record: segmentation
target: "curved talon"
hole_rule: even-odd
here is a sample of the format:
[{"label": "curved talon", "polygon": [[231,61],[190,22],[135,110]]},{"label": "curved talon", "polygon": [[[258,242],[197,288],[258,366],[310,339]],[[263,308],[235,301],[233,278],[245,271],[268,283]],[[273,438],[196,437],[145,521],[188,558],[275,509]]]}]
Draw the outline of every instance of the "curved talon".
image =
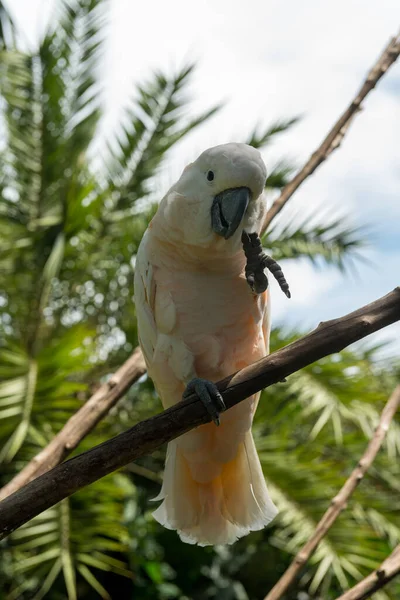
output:
[{"label": "curved talon", "polygon": [[205,379],[199,378],[194,378],[188,383],[183,395],[183,399],[189,396],[193,393],[195,393],[201,401],[214,422],[218,426],[220,425],[219,414],[227,409],[222,397],[215,383]]},{"label": "curved talon", "polygon": [[277,281],[281,289],[289,299],[291,296],[288,284],[283,273],[282,269],[278,263],[271,257],[269,255],[263,254],[263,260],[264,268],[267,268],[273,275]]},{"label": "curved talon", "polygon": [[254,273],[251,273],[247,272],[247,267],[246,269],[246,278],[249,285],[252,290],[253,291],[254,291],[255,285],[255,278]]},{"label": "curved talon", "polygon": [[269,283],[267,277],[263,271],[256,271],[255,273],[251,272],[248,276],[246,275],[247,281],[251,288],[255,293],[260,294],[264,292],[268,287]]}]

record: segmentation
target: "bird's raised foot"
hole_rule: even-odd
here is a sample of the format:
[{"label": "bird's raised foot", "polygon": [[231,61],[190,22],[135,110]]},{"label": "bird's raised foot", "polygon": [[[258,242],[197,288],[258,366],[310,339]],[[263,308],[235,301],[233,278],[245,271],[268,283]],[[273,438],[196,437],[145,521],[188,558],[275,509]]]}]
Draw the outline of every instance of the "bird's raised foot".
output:
[{"label": "bird's raised foot", "polygon": [[188,384],[183,394],[183,399],[195,393],[201,401],[210,415],[215,424],[219,426],[220,422],[219,418],[220,412],[226,411],[226,407],[222,397],[215,383],[205,379],[199,378],[193,378]]},{"label": "bird's raised foot", "polygon": [[245,275],[248,283],[253,292],[260,294],[264,292],[268,287],[268,279],[264,272],[266,268],[271,272],[277,281],[281,289],[289,299],[291,296],[290,291],[282,270],[279,264],[271,257],[265,254],[262,250],[262,246],[260,238],[257,233],[248,233],[243,230],[242,237],[242,243],[246,258]]}]

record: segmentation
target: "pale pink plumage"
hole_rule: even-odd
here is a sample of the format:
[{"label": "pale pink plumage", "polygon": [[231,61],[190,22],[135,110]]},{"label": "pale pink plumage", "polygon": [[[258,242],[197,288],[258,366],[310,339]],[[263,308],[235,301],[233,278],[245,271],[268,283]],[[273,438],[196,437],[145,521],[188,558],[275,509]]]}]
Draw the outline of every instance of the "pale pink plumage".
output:
[{"label": "pale pink plumage", "polygon": [[[164,198],[141,243],[135,267],[135,292],[139,337],[149,372],[165,407],[178,403],[187,384],[194,376],[217,381],[268,353],[269,326],[268,319],[268,293],[257,296],[252,293],[243,274],[245,258],[240,245],[240,232],[245,227],[255,230],[265,211],[262,191],[265,169],[257,151],[241,144],[228,144],[203,154],[194,165],[201,175],[211,161],[221,178],[213,187],[204,187],[197,172],[192,175],[187,168],[181,179]],[[269,497],[251,432],[251,425],[259,395],[255,395],[222,414],[220,428],[210,423],[189,432],[169,444],[163,486],[158,499],[164,500],[153,516],[164,526],[177,530],[183,541],[202,545],[232,543],[250,531],[261,529],[275,517],[276,509]],[[248,186],[253,191],[254,201],[239,232],[227,240],[215,235],[207,221],[212,198],[218,190],[238,185]]]}]

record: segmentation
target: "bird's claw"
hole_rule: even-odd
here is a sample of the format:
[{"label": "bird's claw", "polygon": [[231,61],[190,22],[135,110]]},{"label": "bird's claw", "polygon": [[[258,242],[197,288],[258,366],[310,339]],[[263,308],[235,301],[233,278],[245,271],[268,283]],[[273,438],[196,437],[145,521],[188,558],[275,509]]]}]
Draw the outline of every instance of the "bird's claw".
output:
[{"label": "bird's claw", "polygon": [[262,294],[268,287],[269,283],[267,277],[263,271],[263,267],[261,267],[255,271],[246,268],[246,279],[248,284],[253,292],[257,294]]},{"label": "bird's claw", "polygon": [[243,230],[242,237],[242,243],[246,258],[246,264],[245,271],[246,279],[252,291],[258,294],[263,293],[268,287],[268,279],[263,270],[268,269],[274,276],[282,290],[289,299],[291,295],[289,288],[280,265],[271,257],[265,254],[262,250],[262,246],[260,238],[257,233],[248,233]]},{"label": "bird's claw", "polygon": [[220,413],[226,410],[226,407],[222,397],[215,383],[205,379],[199,378],[193,378],[188,384],[183,394],[183,399],[195,393],[201,401],[214,422],[218,427],[220,423],[219,417]]}]

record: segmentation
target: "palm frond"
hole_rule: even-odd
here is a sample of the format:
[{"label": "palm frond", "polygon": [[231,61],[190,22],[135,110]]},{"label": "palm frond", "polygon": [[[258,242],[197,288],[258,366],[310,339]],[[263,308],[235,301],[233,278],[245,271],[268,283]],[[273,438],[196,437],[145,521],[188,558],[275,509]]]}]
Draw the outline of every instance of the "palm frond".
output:
[{"label": "palm frond", "polygon": [[[355,426],[361,436],[361,441],[371,437],[379,421],[380,415],[391,389],[390,384],[384,382],[374,363],[378,348],[372,346],[353,350],[346,350],[329,356],[293,374],[284,385],[274,390],[275,402],[268,401],[258,409],[258,413],[263,420],[279,419],[280,427],[284,420],[292,421],[295,412],[297,420],[302,421],[302,433],[314,441],[326,427],[338,446],[342,445],[344,435]],[[390,457],[398,456],[399,448],[398,439],[399,431],[396,418],[383,442]],[[271,336],[272,348],[275,350],[294,341],[300,334],[274,329]],[[269,405],[275,408],[272,416],[268,411]],[[271,391],[264,391],[268,396]]]},{"label": "palm frond", "polygon": [[9,598],[17,600],[23,591],[30,590],[30,596],[39,599],[43,598],[54,584],[61,578],[69,600],[76,599],[79,576],[105,598],[110,597],[96,576],[101,571],[112,572],[125,577],[132,577],[131,572],[124,561],[115,557],[127,550],[128,538],[122,522],[125,498],[134,496],[135,489],[125,476],[118,474],[106,478],[92,486],[89,491],[76,494],[72,499],[65,499],[58,505],[41,514],[12,534],[6,551],[12,562],[14,576]]},{"label": "palm frond", "polygon": [[15,46],[15,25],[13,19],[8,10],[2,1],[0,1],[0,49],[5,48],[10,49]]},{"label": "palm frond", "polygon": [[37,353],[37,359],[31,359],[24,349],[16,346],[4,347],[0,350],[0,372],[4,372],[4,379],[0,386],[0,438],[4,442],[0,457],[0,461],[7,463],[18,454],[25,440],[29,444],[17,458],[15,467],[20,465],[19,460],[37,450],[39,432],[46,432],[43,438],[43,445],[47,444],[51,433],[47,424],[51,421],[53,433],[59,429],[80,404],[75,395],[87,388],[82,383],[82,377],[91,367],[88,358],[91,352],[90,346],[84,345],[82,341],[90,335],[90,330],[82,327],[76,327],[65,331],[63,335],[54,340],[46,347]]},{"label": "palm frond", "polygon": [[33,73],[35,60],[30,56],[24,54],[17,50],[1,50],[0,55],[0,95],[3,101],[3,116],[6,132],[7,147],[3,154],[4,163],[2,167],[3,184],[7,189],[7,195],[8,203],[12,203],[13,211],[10,216],[20,224],[27,225],[28,219],[35,216],[35,210],[40,182],[40,144],[38,140],[37,105],[37,96],[38,92]]},{"label": "palm frond", "polygon": [[280,190],[288,184],[291,179],[293,174],[295,170],[295,165],[291,163],[286,160],[281,160],[276,163],[272,168],[272,170],[268,173],[266,183],[266,190]]},{"label": "palm frond", "polygon": [[[325,510],[361,457],[379,419],[379,414],[387,399],[388,388],[381,383],[373,362],[374,348],[346,352],[328,357],[289,377],[286,383],[264,391],[256,415],[253,429],[257,448],[270,491],[280,511],[272,536],[272,543],[282,550],[295,554],[308,539]],[[398,453],[399,424],[394,419],[383,449],[375,460],[375,468],[368,474],[352,498],[347,511],[343,512],[313,556],[301,583],[313,593],[318,589],[323,598],[329,598],[329,590],[337,590],[336,595],[378,565],[382,558],[397,542],[400,524],[394,483],[399,476],[398,462],[390,458]],[[296,339],[294,333],[285,334],[280,330],[273,330],[272,335],[272,348],[276,349]]]},{"label": "palm frond", "polygon": [[150,81],[138,87],[138,98],[126,109],[125,124],[122,125],[123,129],[116,140],[117,150],[109,149],[109,156],[106,162],[109,173],[111,188],[116,199],[111,216],[115,218],[122,212],[133,205],[135,201],[148,195],[152,189],[149,185],[151,179],[157,171],[168,150],[183,137],[215,114],[219,107],[215,107],[195,117],[185,118],[186,99],[183,92],[188,83],[194,67],[190,64],[174,75],[169,77],[157,71]]},{"label": "palm frond", "polygon": [[[260,126],[255,127],[255,128],[246,141],[246,143],[258,149],[262,149],[268,147],[275,140],[276,136],[286,132],[299,121],[299,117],[295,117],[290,119],[276,121],[269,125],[266,129],[262,130]],[[275,162],[268,174],[266,184],[266,190],[280,190],[288,183],[295,169],[295,165],[286,159]]]},{"label": "palm frond", "polygon": [[[304,545],[314,531],[318,521],[345,480],[346,466],[346,457],[332,459],[325,454],[321,460],[321,453],[330,440],[326,435],[322,444],[299,444],[294,440],[292,444],[282,443],[281,432],[277,435],[272,434],[269,439],[260,439],[257,444],[264,471],[272,497],[278,506],[279,512],[271,542],[284,551],[294,554]],[[340,589],[345,589],[372,569],[376,567],[388,551],[387,533],[372,525],[371,518],[358,512],[356,518],[351,509],[341,516],[323,539],[310,561],[310,565],[303,580],[313,594],[322,585],[321,593],[325,598],[324,587],[333,577]],[[362,503],[371,502],[371,493],[373,488],[368,485],[359,494],[362,498]],[[291,433],[296,439],[296,432]]]},{"label": "palm frond", "polygon": [[[71,180],[75,175],[78,161],[84,165],[87,151],[100,116],[99,108],[100,90],[98,80],[98,67],[104,44],[105,9],[107,4],[106,0],[86,0],[88,1],[66,3],[58,25],[48,32],[41,45],[39,51],[42,79],[42,94],[45,100],[42,105],[42,115],[43,149],[47,159],[43,165],[43,214],[54,214],[54,196],[58,197],[61,215],[64,213]],[[82,182],[74,177],[74,190]]]},{"label": "palm frond", "polygon": [[299,258],[304,257],[308,259],[316,266],[323,264],[334,265],[344,272],[351,259],[365,260],[359,251],[367,245],[366,234],[361,227],[355,228],[348,225],[345,219],[339,219],[330,220],[325,224],[305,221],[297,227],[289,224],[281,228],[274,227],[263,239],[265,245],[273,249],[273,255],[276,260]]},{"label": "palm frond", "polygon": [[246,141],[247,144],[259,149],[264,148],[271,143],[276,135],[286,132],[299,121],[300,117],[296,116],[289,119],[275,121],[264,130],[261,129],[261,126],[256,126]]}]

